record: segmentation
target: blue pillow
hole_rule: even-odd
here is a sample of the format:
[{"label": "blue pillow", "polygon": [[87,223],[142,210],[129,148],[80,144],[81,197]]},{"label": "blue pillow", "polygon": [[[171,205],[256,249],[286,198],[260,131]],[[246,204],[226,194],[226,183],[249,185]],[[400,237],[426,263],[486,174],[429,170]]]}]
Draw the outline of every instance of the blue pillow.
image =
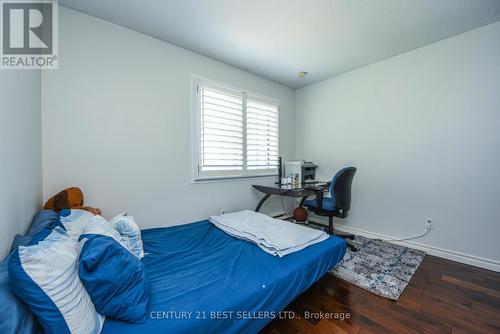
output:
[{"label": "blue pillow", "polygon": [[54,225],[59,221],[59,217],[58,213],[52,210],[41,210],[36,214],[26,235],[32,237],[37,234],[42,230],[47,227]]},{"label": "blue pillow", "polygon": [[[36,318],[29,308],[13,294],[9,286],[8,263],[13,253],[11,252],[0,264],[0,333],[41,333],[41,328]],[[16,235],[11,246],[11,251],[20,246],[35,244],[50,234],[51,230],[57,226],[62,226],[58,218],[58,214],[52,210],[41,210],[34,217],[26,235]]]},{"label": "blue pillow", "polygon": [[146,321],[148,316],[149,290],[144,264],[139,260],[128,250],[117,241],[115,236],[110,236],[99,234],[91,234],[87,233],[81,235],[80,239],[83,244],[81,248],[79,260],[79,275],[97,310],[101,314],[114,319],[135,323],[142,323]]},{"label": "blue pillow", "polygon": [[25,304],[18,299],[12,292],[9,285],[8,262],[12,254],[9,254],[0,264],[0,333],[5,334],[31,334],[41,332],[41,329],[35,317]]},{"label": "blue pillow", "polygon": [[20,246],[24,246],[29,245],[32,241],[33,237],[35,236],[43,230],[47,228],[53,228],[57,225],[61,226],[58,213],[52,210],[42,210],[37,213],[33,219],[28,231],[24,236],[19,234],[15,236],[14,240],[11,247],[11,251]]},{"label": "blue pillow", "polygon": [[45,333],[84,333],[95,334],[99,333],[104,322],[104,317],[96,312],[95,308],[77,273],[78,245],[62,228],[57,227],[44,239],[40,236],[41,241],[37,245],[29,246],[20,246],[13,252],[8,264],[10,287],[13,293],[26,303],[35,316],[36,316]]},{"label": "blue pillow", "polygon": [[[45,240],[52,232],[56,227],[58,227],[65,231],[64,227],[60,221],[58,221],[44,228],[37,234],[33,236],[26,246],[36,245],[41,241]],[[19,246],[23,246],[25,245],[21,245]]]}]

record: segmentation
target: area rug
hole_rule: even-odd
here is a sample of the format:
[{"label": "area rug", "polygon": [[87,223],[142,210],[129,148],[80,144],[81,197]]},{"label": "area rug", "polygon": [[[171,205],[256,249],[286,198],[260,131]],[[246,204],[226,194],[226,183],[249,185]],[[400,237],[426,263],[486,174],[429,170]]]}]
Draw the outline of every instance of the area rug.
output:
[{"label": "area rug", "polygon": [[391,299],[397,300],[407,285],[425,256],[425,252],[379,240],[366,238],[360,236],[356,236],[355,240],[348,240],[357,248],[357,252],[353,252],[348,248],[342,261],[333,269],[329,273],[344,280],[378,295]]}]

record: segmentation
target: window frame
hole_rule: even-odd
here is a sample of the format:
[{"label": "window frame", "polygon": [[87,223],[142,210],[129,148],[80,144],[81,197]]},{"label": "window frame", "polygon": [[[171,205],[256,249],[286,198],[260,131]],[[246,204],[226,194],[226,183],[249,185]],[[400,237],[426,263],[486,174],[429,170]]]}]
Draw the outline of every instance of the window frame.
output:
[{"label": "window frame", "polygon": [[[277,119],[277,140],[276,138],[278,156],[280,156],[280,144],[279,140],[280,126],[279,118],[280,110],[280,102],[277,98],[272,98],[248,91],[197,76],[192,76],[192,99],[191,116],[190,120],[191,124],[192,168],[192,183],[237,180],[252,178],[263,178],[274,177],[278,175],[278,168],[269,170],[248,170],[247,161],[247,97],[249,96],[254,99],[263,101],[264,103],[276,104],[277,110],[276,121]],[[219,171],[213,173],[213,175],[205,175],[201,174],[201,93],[201,86],[222,90],[225,90],[231,93],[241,94],[242,98],[243,128],[243,167],[241,171],[234,171],[223,173]]]}]

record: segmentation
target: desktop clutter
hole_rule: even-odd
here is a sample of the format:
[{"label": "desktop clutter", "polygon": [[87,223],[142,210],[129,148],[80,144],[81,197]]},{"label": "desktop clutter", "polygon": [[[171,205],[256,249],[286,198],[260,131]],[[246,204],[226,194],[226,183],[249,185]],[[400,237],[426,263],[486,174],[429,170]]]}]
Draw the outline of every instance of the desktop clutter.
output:
[{"label": "desktop clutter", "polygon": [[281,158],[279,160],[279,178],[278,182],[282,185],[290,185],[296,187],[298,187],[304,184],[315,183],[316,170],[318,166],[312,162],[308,162],[304,160],[294,160],[285,162],[284,171],[284,177],[282,173],[282,169]]},{"label": "desktop clutter", "polygon": [[[316,170],[319,165],[303,160],[294,160],[285,162],[284,177],[282,175],[282,169],[281,156],[279,159],[279,183],[282,188],[297,188],[305,184],[311,184],[316,183]],[[293,220],[300,222],[306,222],[308,217],[308,213],[306,209],[300,205],[293,210]]]}]

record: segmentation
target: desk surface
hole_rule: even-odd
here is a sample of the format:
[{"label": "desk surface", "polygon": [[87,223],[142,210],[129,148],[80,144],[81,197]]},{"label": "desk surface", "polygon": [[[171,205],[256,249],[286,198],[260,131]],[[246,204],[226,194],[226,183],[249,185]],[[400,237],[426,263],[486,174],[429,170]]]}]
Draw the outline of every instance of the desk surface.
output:
[{"label": "desk surface", "polygon": [[313,184],[303,184],[299,186],[295,187],[290,185],[276,185],[270,186],[256,185],[252,185],[255,189],[263,193],[273,195],[281,195],[293,197],[305,197],[310,196],[315,194],[314,190],[327,190],[329,183],[327,182],[320,182]]},{"label": "desk surface", "polygon": [[253,186],[255,189],[265,194],[265,195],[259,202],[255,210],[257,213],[265,201],[272,195],[277,195],[293,197],[298,197],[302,198],[299,206],[301,206],[306,198],[310,196],[315,195],[315,191],[327,191],[330,184],[330,182],[320,182],[312,184],[303,184],[297,187],[295,187],[288,185],[279,185],[277,184],[272,186],[254,185]]}]

